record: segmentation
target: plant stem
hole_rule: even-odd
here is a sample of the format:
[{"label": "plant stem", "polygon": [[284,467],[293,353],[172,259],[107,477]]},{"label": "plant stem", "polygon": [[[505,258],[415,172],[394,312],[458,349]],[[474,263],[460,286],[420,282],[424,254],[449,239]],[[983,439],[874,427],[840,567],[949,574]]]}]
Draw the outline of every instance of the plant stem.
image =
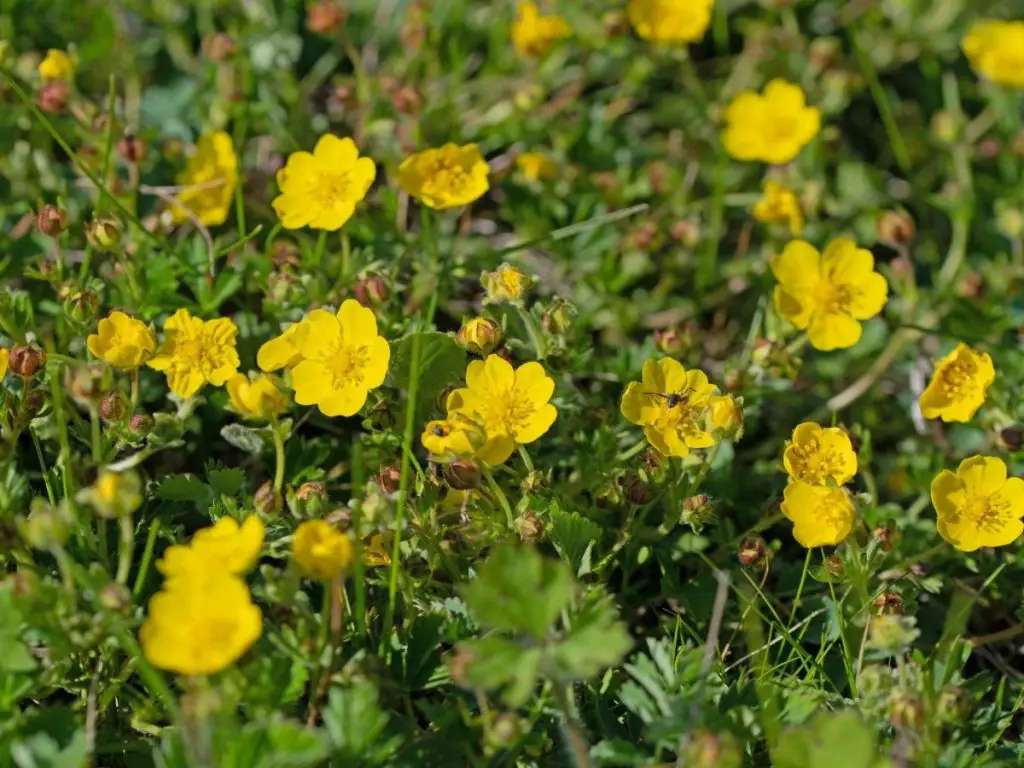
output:
[{"label": "plant stem", "polygon": [[116,578],[117,584],[126,585],[131,565],[134,545],[134,524],[130,515],[124,515],[119,519],[120,535],[120,541],[118,565]]},{"label": "plant stem", "polygon": [[275,501],[275,505],[279,506],[283,487],[286,465],[286,460],[283,430],[275,417],[271,423],[271,429],[273,436],[275,451],[275,467],[274,486],[273,486]]},{"label": "plant stem", "polygon": [[571,705],[567,692],[567,686],[556,681],[553,685],[559,708],[563,714],[562,728],[570,756],[576,768],[591,768],[591,762],[589,758],[589,746],[582,730],[582,726],[572,713]]},{"label": "plant stem", "polygon": [[141,564],[134,583],[132,591],[133,597],[138,597],[144,584],[152,558],[156,539],[159,533],[160,527],[160,523],[159,519],[155,519],[151,524],[145,545]]},{"label": "plant stem", "polygon": [[506,515],[507,520],[510,530],[514,530],[515,526],[514,514],[506,496],[495,480],[491,469],[485,464],[481,463],[480,468],[492,492],[499,502]]},{"label": "plant stem", "polygon": [[546,344],[542,331],[532,314],[522,306],[517,305],[517,310],[519,315],[523,322],[536,354],[538,360],[544,360],[547,353]]}]

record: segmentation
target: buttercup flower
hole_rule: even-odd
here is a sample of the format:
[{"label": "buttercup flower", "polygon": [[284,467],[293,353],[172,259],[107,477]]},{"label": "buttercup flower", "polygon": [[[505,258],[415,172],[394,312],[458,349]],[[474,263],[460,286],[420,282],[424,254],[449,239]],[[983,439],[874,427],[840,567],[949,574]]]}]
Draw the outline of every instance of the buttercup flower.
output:
[{"label": "buttercup flower", "polygon": [[501,327],[496,321],[481,317],[477,317],[464,322],[459,331],[457,337],[459,342],[466,350],[475,354],[484,355],[490,354],[502,339],[502,332]]},{"label": "buttercup flower", "polygon": [[804,93],[798,85],[777,79],[768,83],[762,95],[752,91],[743,91],[725,109],[726,127],[722,138],[725,149],[735,159],[743,161],[761,161],[773,164],[789,163],[820,131],[820,110],[806,105]]},{"label": "buttercup flower", "polygon": [[525,178],[531,181],[549,180],[554,178],[557,174],[557,167],[553,161],[543,153],[537,152],[525,152],[516,157],[516,164]]},{"label": "buttercup flower", "polygon": [[483,272],[481,282],[486,294],[484,303],[509,302],[521,301],[533,284],[534,280],[514,266],[504,263],[493,272]]},{"label": "buttercup flower", "polygon": [[631,422],[644,428],[645,437],[658,452],[665,456],[684,457],[693,449],[712,447],[715,442],[706,425],[711,397],[716,388],[709,383],[706,374],[699,370],[688,371],[677,361],[671,358],[656,360],[648,360],[644,363],[641,382],[631,382],[623,394],[620,408],[624,417]]},{"label": "buttercup flower", "polygon": [[[364,406],[369,391],[381,386],[387,374],[390,357],[390,348],[386,340],[378,335],[376,320],[372,311],[350,298],[344,302],[336,315],[324,310],[314,310],[299,324],[288,342],[278,347],[286,351],[287,343],[293,343],[301,358],[292,369],[292,381],[296,402],[302,405],[317,405],[322,414],[329,416],[352,416]],[[272,362],[279,363],[289,354],[268,354],[264,358],[273,358]]]},{"label": "buttercup flower", "polygon": [[296,229],[306,226],[316,229],[335,231],[342,227],[353,215],[356,204],[363,200],[376,176],[376,166],[370,158],[359,156],[359,151],[351,138],[340,139],[329,134],[320,137],[312,154],[301,150],[290,155],[285,166],[276,174],[281,193],[271,203],[285,229]]},{"label": "buttercup flower", "polygon": [[977,22],[963,39],[962,48],[971,65],[977,72],[998,84],[1020,88],[1024,88],[1024,21],[1002,21],[991,20]]},{"label": "buttercup flower", "polygon": [[125,370],[137,369],[150,358],[156,347],[156,341],[154,333],[146,324],[119,311],[112,311],[107,318],[99,320],[97,333],[89,335],[87,339],[87,347],[94,356],[103,360],[113,367]]},{"label": "buttercup flower", "polygon": [[887,300],[888,288],[885,278],[874,270],[874,260],[870,251],[858,248],[852,240],[841,238],[831,242],[822,254],[805,241],[792,241],[772,261],[771,268],[779,284],[774,291],[774,305],[779,314],[799,329],[807,331],[811,345],[818,350],[826,351],[854,346],[860,338],[862,331],[861,322],[878,314]]},{"label": "buttercup flower", "polygon": [[663,44],[696,42],[703,38],[711,20],[713,0],[630,0],[627,12],[631,25],[640,37],[654,43]]},{"label": "buttercup flower", "polygon": [[432,421],[427,423],[421,436],[421,441],[425,449],[436,457],[466,458],[474,456],[485,444],[487,436],[483,428],[474,418],[456,411],[449,414],[446,419]]},{"label": "buttercup flower", "polygon": [[299,363],[303,358],[294,342],[301,323],[297,323],[290,326],[280,335],[268,341],[261,346],[257,354],[257,363],[260,369],[267,372],[271,372],[284,368],[290,368]]},{"label": "buttercup flower", "polygon": [[512,27],[512,38],[515,49],[522,56],[540,57],[545,55],[557,41],[571,35],[571,29],[563,17],[556,15],[541,15],[536,3],[527,0],[518,4],[518,15]]},{"label": "buttercup flower", "polygon": [[471,361],[466,372],[466,387],[453,392],[448,401],[449,415],[457,413],[481,426],[488,440],[476,453],[476,457],[491,465],[500,464],[507,460],[518,444],[524,445],[534,442],[547,432],[558,416],[556,408],[549,402],[554,392],[555,384],[538,362],[528,362],[517,369],[497,355],[490,355],[484,360]]},{"label": "buttercup flower", "polygon": [[252,379],[240,373],[229,379],[226,386],[232,405],[237,412],[246,418],[264,420],[268,420],[282,413],[287,408],[288,400],[271,376],[262,375]]},{"label": "buttercup flower", "polygon": [[164,323],[165,338],[156,355],[147,363],[152,369],[165,372],[171,392],[184,399],[190,398],[206,383],[221,387],[235,374],[240,363],[236,347],[237,326],[232,320],[225,318],[206,321],[193,317],[186,309],[180,309]]},{"label": "buttercup flower", "polygon": [[714,432],[728,439],[737,439],[742,435],[743,427],[743,410],[737,399],[729,395],[716,395],[709,398],[709,416],[708,421]]},{"label": "buttercup flower", "polygon": [[189,545],[173,545],[166,550],[163,557],[157,564],[158,569],[171,584],[176,578],[203,579],[219,573],[238,575],[245,573],[255,564],[261,550],[265,531],[263,524],[256,515],[250,515],[240,524],[233,518],[223,517],[212,526],[201,529],[194,534]]},{"label": "buttercup flower", "polygon": [[756,219],[764,223],[788,223],[791,234],[797,235],[802,231],[804,224],[804,218],[799,199],[791,190],[773,181],[765,182],[763,197],[754,205],[753,214]]},{"label": "buttercup flower", "polygon": [[9,368],[10,353],[7,348],[0,348],[0,380],[2,380],[6,375]]},{"label": "buttercup flower", "polygon": [[131,471],[119,473],[103,471],[91,487],[79,491],[77,498],[79,502],[90,504],[99,516],[106,518],[113,518],[130,515],[142,504],[142,486],[139,476]]},{"label": "buttercup flower", "polygon": [[225,573],[219,573],[201,582],[184,580],[156,594],[149,602],[148,617],[139,631],[139,638],[145,658],[156,667],[185,675],[213,674],[226,668],[246,652],[261,634],[261,612],[251,601],[248,588],[239,578]]},{"label": "buttercup flower", "polygon": [[996,547],[1010,544],[1024,532],[1024,481],[1019,478],[1008,478],[1006,464],[996,457],[973,456],[962,461],[955,474],[948,470],[941,471],[934,479],[931,486],[931,499],[937,513],[937,530],[943,538],[961,551],[973,551],[983,547]]},{"label": "buttercup flower", "polygon": [[293,541],[293,556],[298,567],[308,575],[322,581],[328,581],[338,576],[348,567],[352,560],[352,546],[347,536],[338,531],[324,520],[309,520],[301,523],[296,530]]},{"label": "buttercup flower", "polygon": [[995,372],[991,357],[987,354],[978,352],[961,342],[954,350],[937,363],[931,381],[920,397],[921,413],[926,418],[940,418],[946,422],[966,422],[971,420],[985,401],[987,388],[994,382]]},{"label": "buttercup flower", "polygon": [[848,435],[844,430],[834,427],[824,428],[815,423],[802,423],[796,427],[784,451],[783,461],[786,472],[794,479],[810,485],[821,486],[842,485],[852,480],[857,471],[857,458]]},{"label": "buttercup flower", "polygon": [[41,77],[46,80],[71,80],[75,72],[75,65],[69,56],[62,51],[55,49],[50,49],[38,66],[38,71]]},{"label": "buttercup flower", "polygon": [[849,494],[842,488],[815,486],[793,480],[785,488],[781,511],[794,525],[793,536],[803,547],[808,548],[838,545],[851,533],[856,519],[856,512]]},{"label": "buttercup flower", "polygon": [[177,183],[185,188],[176,196],[180,205],[171,208],[175,223],[191,220],[186,210],[192,212],[204,226],[218,226],[226,220],[234,200],[235,188],[238,180],[237,159],[230,135],[222,130],[211,134],[201,136],[197,142],[195,153],[189,158],[185,168],[177,177]]},{"label": "buttercup flower", "polygon": [[399,169],[398,181],[401,188],[407,193],[432,209],[441,210],[467,205],[480,198],[489,188],[489,169],[476,144],[469,144],[461,147],[451,142],[438,149],[430,149],[413,155],[405,159]]}]

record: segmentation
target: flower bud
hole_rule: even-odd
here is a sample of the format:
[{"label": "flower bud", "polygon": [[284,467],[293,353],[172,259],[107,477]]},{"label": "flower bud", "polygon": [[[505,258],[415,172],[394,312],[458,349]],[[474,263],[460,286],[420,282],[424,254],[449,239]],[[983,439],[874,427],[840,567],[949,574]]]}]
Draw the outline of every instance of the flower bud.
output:
[{"label": "flower bud", "polygon": [[359,281],[354,288],[355,299],[365,307],[373,309],[383,305],[390,297],[390,289],[386,280],[378,275],[368,275]]},{"label": "flower bud", "polygon": [[931,123],[931,131],[934,137],[942,144],[951,144],[957,140],[961,130],[961,120],[948,111],[940,110],[934,114]]},{"label": "flower bud", "polygon": [[653,336],[655,344],[659,351],[670,357],[680,357],[692,347],[693,339],[692,334],[680,327],[655,329]]},{"label": "flower bud", "polygon": [[880,241],[899,247],[906,247],[914,237],[916,233],[915,221],[906,211],[884,211],[877,223],[877,233]]},{"label": "flower bud", "polygon": [[155,419],[150,415],[146,413],[136,413],[130,419],[128,425],[128,430],[131,435],[140,438],[146,437],[153,429],[155,425]]},{"label": "flower bud", "polygon": [[937,713],[939,720],[945,723],[951,723],[962,719],[969,714],[970,708],[966,692],[961,687],[948,683],[940,692],[937,705]]},{"label": "flower bud", "polygon": [[83,407],[90,408],[98,406],[100,402],[106,393],[103,385],[104,371],[100,364],[70,367],[65,370],[65,387],[75,401]]},{"label": "flower bud", "polygon": [[844,574],[845,570],[842,561],[837,555],[833,554],[826,558],[824,566],[826,573],[833,578],[841,578]]},{"label": "flower bud", "polygon": [[423,105],[423,98],[413,86],[409,85],[405,85],[395,90],[391,97],[392,105],[396,111],[403,114],[412,115],[417,114],[421,109]]},{"label": "flower bud", "polygon": [[890,699],[888,715],[890,721],[895,729],[915,731],[921,728],[925,721],[925,709],[924,704],[919,697],[900,691],[895,691]]},{"label": "flower bud", "polygon": [[914,618],[889,614],[872,617],[868,640],[869,647],[890,655],[896,656],[907,652],[920,633],[916,628]]},{"label": "flower bud", "polygon": [[112,391],[103,398],[100,405],[100,414],[103,419],[107,421],[121,421],[124,417],[126,409],[125,399],[121,393],[116,391]]},{"label": "flower bud", "polygon": [[62,80],[52,80],[45,83],[40,89],[37,95],[37,105],[42,112],[49,114],[57,114],[65,109],[70,93],[70,84]]},{"label": "flower bud", "polygon": [[395,465],[391,465],[382,469],[378,476],[378,483],[382,491],[387,494],[392,494],[396,493],[400,490],[401,478],[401,468]]},{"label": "flower bud", "polygon": [[884,591],[873,599],[872,603],[874,607],[880,615],[903,615],[905,611],[904,603],[902,598],[899,594],[889,591]]},{"label": "flower bud", "polygon": [[147,148],[146,142],[142,139],[136,136],[125,136],[118,140],[116,147],[119,156],[128,163],[133,164],[138,164],[145,157]]},{"label": "flower bud", "polygon": [[90,504],[99,516],[105,518],[115,518],[129,516],[142,504],[142,484],[138,475],[132,471],[118,473],[116,472],[102,471],[93,485],[79,492],[77,498],[80,503]]},{"label": "flower bud", "polygon": [[554,335],[565,334],[571,329],[577,313],[575,305],[565,299],[555,298],[542,314],[541,321],[544,328],[548,333]]},{"label": "flower bud", "polygon": [[77,291],[70,294],[66,299],[64,303],[64,309],[67,315],[79,323],[83,323],[94,317],[99,307],[99,299],[95,292],[91,290]]},{"label": "flower bud", "polygon": [[20,531],[23,538],[28,545],[38,550],[51,550],[64,544],[70,534],[71,524],[69,510],[65,507],[53,507],[38,499],[32,501],[30,514],[20,522]]},{"label": "flower bud", "polygon": [[112,219],[95,219],[86,226],[86,239],[91,246],[98,251],[108,251],[116,249],[120,243],[121,232],[118,223]]},{"label": "flower bud", "polygon": [[270,515],[280,508],[282,500],[278,491],[277,493],[270,482],[265,482],[257,490],[254,496],[254,506],[257,512],[264,515]]},{"label": "flower bud", "polygon": [[502,340],[502,329],[498,323],[488,318],[479,317],[464,322],[457,335],[458,342],[469,352],[483,356],[490,354]]},{"label": "flower bud", "polygon": [[444,465],[442,473],[445,481],[450,487],[456,490],[469,490],[478,487],[480,479],[480,471],[473,462],[460,459]]},{"label": "flower bud", "polygon": [[683,504],[683,511],[681,517],[681,522],[692,527],[695,531],[699,531],[704,525],[709,523],[714,518],[714,508],[711,498],[705,494],[699,494],[686,499]]},{"label": "flower bud", "polygon": [[130,591],[123,585],[116,583],[109,583],[100,590],[99,595],[99,603],[107,610],[116,613],[127,613],[132,605],[132,596]]},{"label": "flower bud", "polygon": [[619,484],[622,486],[625,498],[630,504],[637,506],[642,506],[646,504],[650,501],[650,485],[634,473],[619,478]]},{"label": "flower bud", "polygon": [[998,441],[1001,448],[1007,451],[1019,451],[1024,444],[1024,428],[1015,426],[1001,429],[998,434]]},{"label": "flower bud", "polygon": [[533,279],[512,265],[506,263],[501,265],[493,272],[484,272],[481,278],[481,282],[486,294],[485,302],[518,302],[522,301],[533,284]]},{"label": "flower bud", "polygon": [[220,62],[226,60],[234,54],[237,49],[237,45],[231,36],[223,32],[218,32],[204,39],[202,46],[205,56],[213,61]]},{"label": "flower bud", "polygon": [[52,205],[44,205],[40,209],[37,215],[36,224],[38,231],[43,234],[52,237],[57,237],[63,233],[67,227],[67,220],[66,213],[61,209]]},{"label": "flower bud", "polygon": [[29,345],[15,344],[11,349],[9,355],[9,368],[15,374],[25,378],[30,378],[46,365],[46,353],[39,347],[33,344]]},{"label": "flower bud", "polygon": [[739,560],[742,565],[763,570],[768,564],[771,558],[772,553],[763,538],[758,536],[745,538],[742,542],[739,551]]},{"label": "flower bud", "polygon": [[390,429],[396,425],[396,418],[394,413],[390,406],[385,402],[380,402],[373,407],[369,412],[368,417],[370,428],[376,431],[385,431]]},{"label": "flower bud", "polygon": [[1012,239],[1019,239],[1024,231],[1024,212],[1017,208],[1006,205],[996,207],[996,225],[999,232],[1006,237]]},{"label": "flower bud", "polygon": [[530,493],[545,489],[550,485],[548,476],[543,472],[535,470],[528,473],[521,483],[520,488],[525,493]]},{"label": "flower bud", "polygon": [[347,18],[347,11],[340,6],[335,0],[319,0],[308,7],[306,24],[308,29],[315,34],[326,35],[338,30]]},{"label": "flower bud", "polygon": [[515,522],[517,530],[522,538],[526,540],[532,540],[539,539],[545,533],[545,527],[543,522],[534,510],[528,510],[524,514],[517,518]]},{"label": "flower bud", "polygon": [[294,495],[296,501],[307,516],[317,516],[326,508],[329,497],[326,484],[318,481],[309,481],[299,486]]},{"label": "flower bud", "polygon": [[892,551],[902,538],[902,534],[896,526],[894,522],[890,521],[884,525],[876,527],[872,532],[872,536],[879,541],[879,546],[882,551],[887,553]]},{"label": "flower bud", "polygon": [[493,750],[505,750],[516,742],[523,730],[520,721],[514,713],[502,713],[495,716],[490,726],[486,731],[486,745]]},{"label": "flower bud", "polygon": [[684,765],[688,768],[741,768],[742,754],[733,737],[728,732],[714,733],[707,730],[698,730],[688,735],[680,752],[680,765]]}]

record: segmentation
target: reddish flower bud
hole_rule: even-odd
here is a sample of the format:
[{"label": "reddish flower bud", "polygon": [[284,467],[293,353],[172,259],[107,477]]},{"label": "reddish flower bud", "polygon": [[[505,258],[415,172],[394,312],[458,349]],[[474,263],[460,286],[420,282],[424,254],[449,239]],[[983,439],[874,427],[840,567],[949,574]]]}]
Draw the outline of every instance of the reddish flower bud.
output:
[{"label": "reddish flower bud", "polygon": [[45,366],[47,358],[44,350],[35,345],[16,344],[10,349],[9,360],[9,369],[17,375],[27,378],[34,376],[39,370]]},{"label": "reddish flower bud", "polygon": [[57,207],[52,205],[44,205],[39,211],[36,221],[37,228],[40,233],[52,237],[57,237],[65,231],[67,227],[66,215],[64,211]]}]

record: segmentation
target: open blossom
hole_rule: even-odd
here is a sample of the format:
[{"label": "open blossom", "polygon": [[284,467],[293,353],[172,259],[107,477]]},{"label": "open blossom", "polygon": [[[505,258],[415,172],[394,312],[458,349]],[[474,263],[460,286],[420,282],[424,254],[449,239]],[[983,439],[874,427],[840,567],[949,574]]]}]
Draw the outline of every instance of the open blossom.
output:
[{"label": "open blossom", "polygon": [[966,422],[971,420],[985,401],[987,389],[994,382],[995,372],[991,357],[985,353],[978,352],[961,342],[954,350],[937,363],[931,381],[920,397],[921,413],[926,418],[939,418],[946,422]]},{"label": "open blossom", "polygon": [[308,520],[301,523],[295,531],[293,542],[293,556],[298,567],[309,576],[324,581],[328,581],[340,575],[352,563],[353,549],[348,537],[323,520]]},{"label": "open blossom", "polygon": [[190,220],[189,211],[205,226],[216,226],[224,223],[232,207],[238,176],[237,159],[230,135],[222,130],[201,136],[197,142],[194,154],[189,158],[185,168],[177,177],[177,183],[185,188],[178,194],[177,199],[180,204],[172,207],[172,214],[176,223]]},{"label": "open blossom", "polygon": [[153,666],[183,675],[213,674],[226,668],[246,652],[261,634],[261,611],[252,602],[248,589],[242,579],[224,572],[219,572],[202,581],[180,580],[156,594],[149,602],[147,619],[139,630],[139,640],[145,657]]},{"label": "open blossom", "polygon": [[228,380],[226,386],[233,408],[244,418],[268,420],[280,414],[287,408],[288,400],[272,376],[260,375],[252,378],[240,373]]},{"label": "open blossom", "polygon": [[71,80],[75,72],[75,65],[71,58],[63,51],[56,49],[50,49],[43,60],[39,63],[38,70],[41,77],[46,80]]},{"label": "open blossom", "polygon": [[520,55],[538,57],[544,56],[557,41],[571,35],[571,29],[563,17],[556,15],[542,15],[534,2],[526,0],[518,4],[518,15],[512,27],[512,38],[514,47]]},{"label": "open blossom", "polygon": [[973,68],[979,73],[996,83],[1024,89],[1024,21],[1008,21],[988,20],[975,23],[963,40],[962,47]]},{"label": "open blossom", "polygon": [[449,416],[456,413],[478,425],[486,435],[486,442],[476,453],[476,458],[495,466],[506,461],[517,446],[534,442],[546,433],[557,418],[557,410],[550,402],[556,385],[538,362],[529,362],[515,369],[504,359],[496,355],[489,355],[485,360],[471,361],[466,372],[466,387],[453,392],[448,401]]},{"label": "open blossom", "polygon": [[376,176],[376,166],[370,158],[359,156],[359,151],[351,138],[341,138],[328,134],[320,137],[312,153],[300,151],[290,155],[285,166],[276,175],[281,194],[271,201],[284,229],[296,229],[306,226],[316,229],[335,231],[342,227],[354,213],[356,204],[364,199]]},{"label": "open blossom", "polygon": [[780,315],[801,330],[806,330],[811,345],[818,350],[826,351],[851,347],[860,339],[862,331],[861,322],[878,314],[888,298],[888,286],[883,276],[874,271],[874,258],[869,250],[858,248],[852,240],[842,238],[832,241],[822,254],[805,241],[792,241],[772,261],[771,268],[779,284],[774,291],[774,305]]},{"label": "open blossom", "polygon": [[850,496],[844,488],[811,485],[794,480],[785,489],[781,510],[784,516],[794,523],[793,536],[805,548],[834,546],[842,542],[852,531],[856,518],[856,511]]},{"label": "open blossom", "polygon": [[421,441],[424,447],[432,456],[442,458],[471,458],[485,445],[487,436],[483,428],[474,418],[455,411],[442,420],[435,420],[427,423],[421,436]]},{"label": "open blossom", "polygon": [[996,547],[1010,544],[1024,532],[1024,479],[1008,478],[1006,464],[996,457],[974,456],[961,462],[956,472],[944,470],[935,477],[931,486],[931,498],[937,513],[937,530],[943,538],[961,551],[973,551],[983,547]]},{"label": "open blossom", "polygon": [[164,372],[167,377],[168,385],[173,393],[184,399],[190,398],[206,383],[221,387],[235,374],[240,363],[236,347],[237,327],[231,319],[223,318],[206,321],[193,317],[186,309],[180,309],[164,323],[164,341],[148,364],[153,369]]},{"label": "open blossom", "polygon": [[685,457],[694,449],[712,447],[715,442],[708,425],[710,401],[717,388],[709,383],[705,372],[698,370],[686,370],[681,363],[671,358],[648,360],[644,363],[641,382],[630,382],[621,400],[621,412],[627,420],[644,428],[644,433],[648,441],[658,452],[666,456]]},{"label": "open blossom", "polygon": [[789,163],[820,131],[820,111],[815,107],[806,106],[804,93],[798,85],[777,79],[768,83],[762,95],[752,91],[745,91],[736,96],[725,110],[726,127],[722,139],[725,148],[729,155],[740,161],[760,161],[773,164]]},{"label": "open blossom", "polygon": [[629,21],[638,35],[642,38],[655,43],[664,44],[696,42],[703,38],[711,20],[713,0],[630,0],[627,11]]},{"label": "open blossom", "polygon": [[157,568],[165,577],[169,583],[178,578],[201,580],[221,572],[238,576],[252,568],[259,556],[264,539],[265,529],[258,517],[250,515],[240,524],[230,516],[219,519],[214,525],[201,529],[195,533],[188,545],[173,545],[165,551],[163,557],[157,564]]},{"label": "open blossom", "polygon": [[119,311],[112,311],[108,317],[100,320],[98,324],[97,333],[89,335],[87,339],[87,347],[92,354],[115,368],[129,370],[137,368],[146,362],[156,349],[156,340],[153,331],[143,322]]},{"label": "open blossom", "polygon": [[767,181],[764,187],[764,196],[753,206],[753,214],[756,219],[764,223],[787,223],[792,235],[799,235],[804,225],[804,218],[799,199],[791,190],[773,181]]},{"label": "open blossom", "polygon": [[352,416],[362,408],[370,391],[381,386],[387,374],[390,357],[390,348],[386,340],[378,335],[376,319],[372,311],[349,298],[335,314],[322,310],[314,310],[302,321],[262,347],[258,354],[258,363],[266,372],[289,366],[296,400],[300,405],[316,405],[323,414],[329,416]]},{"label": "open blossom", "polygon": [[461,147],[451,142],[437,149],[429,149],[406,158],[399,168],[398,181],[402,190],[432,209],[441,210],[467,205],[480,198],[489,188],[489,166],[482,156],[476,144],[469,144]]},{"label": "open blossom", "polygon": [[835,427],[824,428],[814,423],[802,423],[795,428],[791,440],[787,442],[783,457],[784,469],[793,479],[811,485],[821,486],[832,485],[842,485],[853,479],[857,471],[857,458],[848,434],[842,429]]}]

